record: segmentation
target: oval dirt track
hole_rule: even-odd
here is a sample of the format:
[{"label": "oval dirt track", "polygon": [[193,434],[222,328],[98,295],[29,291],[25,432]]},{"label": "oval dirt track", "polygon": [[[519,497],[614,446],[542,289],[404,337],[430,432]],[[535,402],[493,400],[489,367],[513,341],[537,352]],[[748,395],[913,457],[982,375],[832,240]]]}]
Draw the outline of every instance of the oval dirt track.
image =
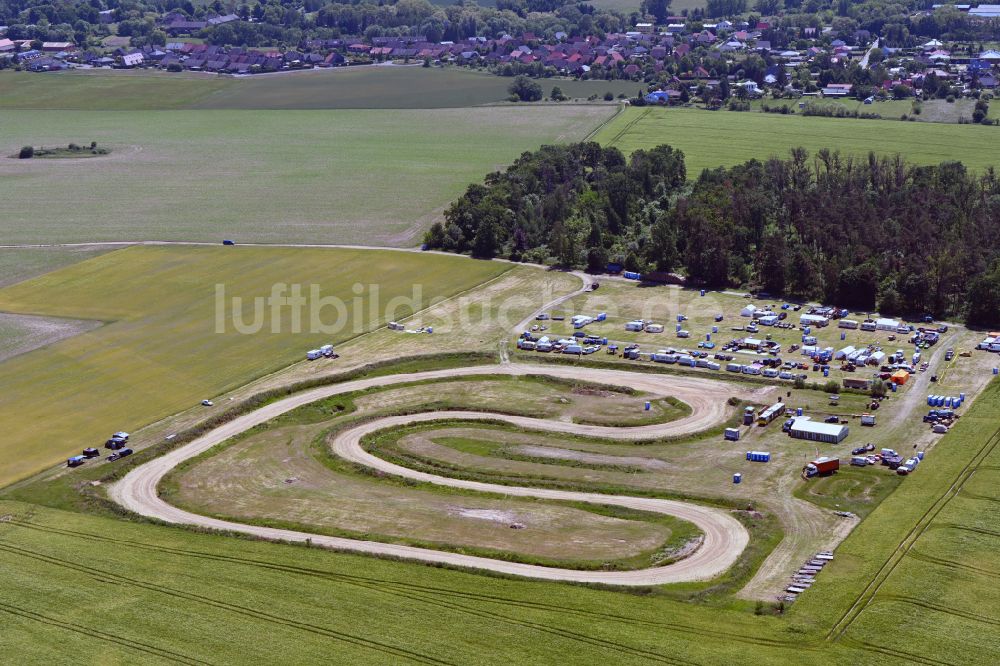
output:
[{"label": "oval dirt track", "polygon": [[[264,539],[310,543],[331,548],[484,570],[539,579],[615,585],[645,586],[710,579],[729,569],[749,542],[747,529],[726,510],[681,501],[491,484],[437,476],[404,468],[371,455],[359,445],[365,434],[392,427],[447,418],[503,421],[524,428],[586,436],[638,440],[689,434],[714,426],[725,417],[727,397],[734,394],[750,395],[771,389],[752,389],[722,384],[718,381],[691,376],[642,374],[629,371],[554,365],[504,364],[448,369],[356,380],[304,391],[245,414],[168,453],[134,469],[109,489],[112,499],[132,512],[162,521],[253,535]],[[177,465],[246,430],[303,405],[338,394],[416,381],[479,375],[525,375],[531,374],[629,386],[641,390],[672,395],[692,406],[692,413],[682,419],[662,424],[620,428],[578,424],[480,412],[436,412],[383,418],[354,426],[333,436],[330,444],[335,454],[356,463],[413,480],[475,491],[545,499],[615,505],[674,516],[694,523],[704,534],[703,544],[687,558],[665,566],[629,571],[583,571],[524,564],[410,546],[319,535],[299,531],[255,526],[202,516],[172,506],[158,497],[157,487],[162,478]]]}]

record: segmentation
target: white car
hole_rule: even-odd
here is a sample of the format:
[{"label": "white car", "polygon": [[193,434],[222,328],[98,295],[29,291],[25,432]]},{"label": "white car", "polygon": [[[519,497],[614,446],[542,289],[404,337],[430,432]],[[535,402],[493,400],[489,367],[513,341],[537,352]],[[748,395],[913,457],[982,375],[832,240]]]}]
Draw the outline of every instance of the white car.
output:
[{"label": "white car", "polygon": [[214,405],[215,404],[211,401],[206,399],[206,400],[201,401],[201,405],[203,406],[210,407]]}]

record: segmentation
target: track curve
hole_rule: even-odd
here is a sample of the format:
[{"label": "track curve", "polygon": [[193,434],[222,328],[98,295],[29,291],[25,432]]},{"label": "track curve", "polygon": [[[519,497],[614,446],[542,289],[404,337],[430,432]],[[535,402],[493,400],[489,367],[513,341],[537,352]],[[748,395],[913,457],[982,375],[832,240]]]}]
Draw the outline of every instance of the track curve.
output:
[{"label": "track curve", "polygon": [[[392,427],[447,418],[502,421],[530,429],[587,436],[637,440],[688,434],[716,425],[726,414],[725,400],[733,393],[752,395],[771,390],[733,387],[730,393],[721,392],[719,381],[689,376],[668,376],[571,366],[541,366],[526,364],[503,364],[492,366],[476,366],[361,379],[313,389],[277,401],[222,425],[187,444],[130,471],[124,478],[110,487],[109,496],[128,511],[167,522],[247,534],[275,541],[306,542],[330,548],[482,570],[537,579],[630,586],[642,586],[710,579],[724,572],[734,563],[749,542],[749,533],[730,513],[722,509],[680,501],[491,484],[444,477],[411,470],[381,459],[362,449],[360,442],[366,434]],[[703,544],[687,558],[665,566],[629,571],[585,571],[531,565],[410,546],[319,535],[299,531],[255,526],[198,515],[168,504],[158,496],[157,485],[174,467],[238,434],[300,406],[331,396],[370,388],[426,380],[481,375],[525,375],[529,374],[626,385],[642,390],[661,393],[666,391],[691,405],[692,413],[682,419],[662,424],[617,428],[480,412],[439,412],[387,417],[359,424],[335,434],[329,443],[334,453],[352,462],[414,480],[473,491],[556,500],[613,505],[674,516],[694,523],[704,534]]]}]

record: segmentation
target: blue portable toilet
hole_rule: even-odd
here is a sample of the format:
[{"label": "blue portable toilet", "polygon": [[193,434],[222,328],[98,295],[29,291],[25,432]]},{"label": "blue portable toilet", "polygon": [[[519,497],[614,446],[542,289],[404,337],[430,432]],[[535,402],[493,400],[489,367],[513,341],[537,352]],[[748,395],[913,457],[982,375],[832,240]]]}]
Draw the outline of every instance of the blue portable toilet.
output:
[{"label": "blue portable toilet", "polygon": [[712,333],[718,333],[718,326],[713,325],[712,328]]},{"label": "blue portable toilet", "polygon": [[807,335],[811,333],[811,327],[807,326],[803,328],[803,331],[806,336]]},{"label": "blue portable toilet", "polygon": [[897,384],[893,383],[891,383],[890,386],[891,386],[891,390],[892,392],[896,392],[897,388]]},{"label": "blue portable toilet", "polygon": [[650,401],[646,401],[645,404],[645,408],[644,406],[645,411],[650,411],[651,409],[651,403]]},{"label": "blue portable toilet", "polygon": [[676,323],[676,329],[674,329],[678,332],[682,330],[682,326],[679,322],[677,325]]},{"label": "blue portable toilet", "polygon": [[676,318],[677,322],[683,322],[684,320],[684,319],[683,315],[679,314],[678,314]]},{"label": "blue portable toilet", "polygon": [[800,417],[803,416],[803,408],[800,407],[796,409],[796,416]]},{"label": "blue portable toilet", "polygon": [[846,334],[845,332],[841,332],[840,336],[840,340],[842,341],[846,340]]},{"label": "blue portable toilet", "polygon": [[994,367],[993,370],[993,375],[997,375],[1000,374],[1000,368]]},{"label": "blue portable toilet", "polygon": [[953,405],[953,401],[951,397],[947,395],[944,399],[944,406],[950,409]]},{"label": "blue portable toilet", "polygon": [[742,479],[742,474],[740,473],[734,473],[733,476],[733,483],[736,484],[740,484]]},{"label": "blue portable toilet", "polygon": [[433,327],[428,326],[426,329],[427,333],[429,334],[433,334]]},{"label": "blue portable toilet", "polygon": [[918,451],[917,454],[917,458],[922,461],[923,460],[925,455],[924,451]]},{"label": "blue portable toilet", "polygon": [[605,321],[607,317],[606,312],[602,312],[597,314],[597,321]]},{"label": "blue portable toilet", "polygon": [[966,398],[966,394],[963,392],[959,394],[959,398],[961,402],[964,402]]},{"label": "blue portable toilet", "polygon": [[701,289],[700,292],[700,296],[704,297],[706,292],[704,289]]},{"label": "blue portable toilet", "polygon": [[706,334],[706,341],[711,341],[711,334]]},{"label": "blue portable toilet", "polygon": [[823,375],[824,377],[828,377],[829,375],[829,369],[828,367],[824,367],[823,370]]},{"label": "blue portable toilet", "polygon": [[933,397],[932,395],[928,395],[927,400],[927,405],[929,406],[933,406]]}]

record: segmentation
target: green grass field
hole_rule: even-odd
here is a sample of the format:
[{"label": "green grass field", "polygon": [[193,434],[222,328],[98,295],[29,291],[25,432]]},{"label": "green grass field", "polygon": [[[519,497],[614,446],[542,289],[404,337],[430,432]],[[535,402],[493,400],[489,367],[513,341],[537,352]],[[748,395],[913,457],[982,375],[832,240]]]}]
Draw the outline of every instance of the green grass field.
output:
[{"label": "green grass field", "polygon": [[[0,382],[4,387],[4,403],[0,418],[4,463],[0,483],[7,483],[36,471],[81,448],[100,444],[115,430],[131,431],[303,358],[306,351],[324,343],[345,340],[378,324],[385,313],[354,310],[352,284],[378,284],[383,308],[395,296],[411,296],[411,284],[422,283],[423,293],[416,307],[424,307],[431,297],[452,295],[490,279],[510,268],[506,265],[445,256],[348,250],[267,248],[136,247],[109,254],[0,290],[0,311],[101,320],[107,325],[0,364]],[[283,310],[279,333],[271,333],[270,319],[260,334],[239,334],[230,320],[224,321],[224,333],[216,333],[216,285],[225,284],[227,295],[244,297],[246,322],[252,322],[248,299],[267,296],[273,283],[302,284],[307,296],[310,284],[320,284],[321,296],[340,296],[348,305],[343,315],[330,308],[319,314],[328,326],[341,315],[347,325],[341,333],[310,333],[310,316],[303,313],[302,333],[292,333],[288,309]]]},{"label": "green grass field", "polygon": [[0,248],[0,288],[100,255],[115,248],[109,246],[81,246],[75,247],[27,248]]},{"label": "green grass field", "polygon": [[787,157],[789,149],[801,146],[812,152],[826,148],[860,156],[872,151],[883,154],[902,154],[908,161],[918,164],[935,164],[948,160],[961,160],[969,169],[982,170],[997,163],[994,145],[998,136],[996,127],[824,118],[751,113],[713,112],[689,109],[647,108],[630,108],[602,128],[595,139],[604,144],[615,146],[627,153],[661,144],[669,144],[684,151],[689,177],[694,178],[705,168],[735,165],[754,158],[765,159],[771,156]]},{"label": "green grass field", "polygon": [[[455,108],[497,103],[507,100],[510,79],[462,68],[425,68],[418,66],[340,68],[239,78],[190,73],[164,73],[152,71],[70,71],[43,76],[21,72],[0,72],[0,109],[101,110],[256,109],[390,109]],[[541,81],[546,96],[556,84],[570,97],[584,99],[595,94],[603,96],[606,91],[635,95],[641,85],[630,81],[582,81],[553,79]]]},{"label": "green grass field", "polygon": [[[415,246],[423,231],[466,186],[542,144],[580,140],[613,113],[610,106],[571,105],[555,107],[495,107],[478,109],[350,111],[210,111],[111,112],[5,111],[0,154],[9,154],[22,145],[53,145],[94,140],[115,150],[111,155],[85,160],[0,160],[0,200],[5,201],[0,231],[5,243],[57,242],[155,239],[217,242],[226,237],[242,241]],[[39,201],[45,201],[44,214],[40,216]]]}]

